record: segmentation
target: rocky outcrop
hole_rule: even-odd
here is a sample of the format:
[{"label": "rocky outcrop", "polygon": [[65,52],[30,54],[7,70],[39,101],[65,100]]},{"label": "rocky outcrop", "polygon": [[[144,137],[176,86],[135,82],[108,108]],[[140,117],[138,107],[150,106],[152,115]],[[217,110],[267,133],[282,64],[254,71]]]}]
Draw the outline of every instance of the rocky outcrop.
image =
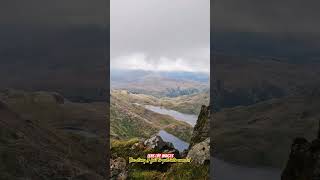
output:
[{"label": "rocky outcrop", "polygon": [[[124,141],[126,140],[120,141],[112,146],[111,151],[111,159],[110,163],[111,179],[118,180],[126,179],[130,176],[130,172],[132,172],[130,168],[134,167],[134,163],[130,164],[128,161],[128,157],[139,158],[146,158],[148,153],[163,153],[174,154],[174,158],[181,158],[180,152],[174,148],[173,143],[165,142],[160,136],[156,135],[148,139],[133,140],[137,142]],[[142,166],[136,165],[142,168],[146,168],[146,170],[151,170],[164,172],[170,167],[159,163],[154,163],[156,164],[146,166]]]},{"label": "rocky outcrop", "polygon": [[291,147],[291,150],[288,162],[282,174],[281,180],[320,180],[320,140],[319,136],[320,134],[318,132],[318,138],[311,142],[309,142],[304,138],[300,137],[295,139]]},{"label": "rocky outcrop", "polygon": [[160,136],[156,135],[157,136],[154,136],[144,141],[144,144],[147,148],[152,149],[160,150],[169,149],[173,149],[174,147],[172,143],[167,142],[163,141],[163,140]]},{"label": "rocky outcrop", "polygon": [[210,106],[205,106],[204,104],[201,108],[201,110],[197,120],[197,122],[194,128],[190,143],[189,149],[196,144],[201,142],[205,140],[210,137],[209,131],[210,127]]},{"label": "rocky outcrop", "polygon": [[194,128],[194,129],[190,143],[189,150],[187,157],[191,158],[193,163],[198,164],[209,164],[210,158],[210,136],[209,132],[210,126],[210,106],[204,106],[204,104],[201,108],[200,114],[199,114],[197,122]]},{"label": "rocky outcrop", "polygon": [[120,157],[119,157],[115,159],[111,159],[110,164],[110,169],[111,175],[110,179],[121,180],[123,180],[127,178],[127,164],[125,159]]},{"label": "rocky outcrop", "polygon": [[169,142],[165,142],[160,136],[156,135],[144,141],[143,145],[146,146],[143,148],[151,149],[159,151],[163,153],[174,154],[176,158],[180,158],[181,156],[180,152],[176,149],[175,148],[173,144]]},{"label": "rocky outcrop", "polygon": [[192,147],[191,148],[188,153],[187,157],[191,158],[193,163],[198,164],[209,164],[210,160],[210,138],[208,138],[202,142],[196,144]]}]

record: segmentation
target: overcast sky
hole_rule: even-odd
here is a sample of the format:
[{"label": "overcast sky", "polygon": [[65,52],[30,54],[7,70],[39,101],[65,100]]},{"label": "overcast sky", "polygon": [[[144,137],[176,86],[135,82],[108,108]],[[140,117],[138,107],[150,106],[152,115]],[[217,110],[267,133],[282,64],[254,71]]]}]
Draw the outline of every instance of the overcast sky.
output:
[{"label": "overcast sky", "polygon": [[210,0],[111,0],[111,20],[110,28],[111,34],[111,68],[118,68],[147,70],[170,71],[184,71],[209,72],[210,54]]}]

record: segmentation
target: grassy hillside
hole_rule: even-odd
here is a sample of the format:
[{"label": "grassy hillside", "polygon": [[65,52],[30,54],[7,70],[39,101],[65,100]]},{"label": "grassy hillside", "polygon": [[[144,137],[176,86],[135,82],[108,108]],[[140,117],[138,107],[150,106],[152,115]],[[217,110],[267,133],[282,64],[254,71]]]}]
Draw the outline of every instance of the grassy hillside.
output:
[{"label": "grassy hillside", "polygon": [[316,94],[312,93],[311,94],[302,96],[293,96],[269,100],[249,106],[241,106],[233,108],[225,109],[213,115],[214,119],[214,125],[213,136],[215,144],[215,155],[226,160],[249,165],[258,165],[278,167],[283,167],[287,159],[292,141],[295,137],[306,137],[312,140],[317,133],[318,121],[320,118],[319,108],[320,104],[320,96]]},{"label": "grassy hillside", "polygon": [[138,96],[134,95],[133,97],[139,99],[139,101],[135,101],[128,95],[126,91],[118,91],[111,94],[110,121],[111,119],[111,137],[124,138],[143,137],[147,138],[156,133],[161,129],[163,129],[182,139],[182,140],[189,141],[191,136],[192,130],[192,126],[184,122],[175,119],[171,117],[166,115],[162,115],[146,109],[140,105],[134,104],[134,102],[141,102],[144,98],[148,101],[153,101],[153,98],[148,96]]},{"label": "grassy hillside", "polygon": [[209,93],[208,91],[201,93],[189,95],[186,95],[172,98],[166,97],[159,98],[152,96],[143,94],[139,94],[129,93],[128,91],[122,90],[114,90],[113,89],[112,94],[125,101],[128,101],[132,103],[145,104],[157,106],[162,106],[168,109],[172,109],[183,113],[192,114],[199,114],[201,106],[204,105],[208,105],[209,103]]},{"label": "grassy hillside", "polygon": [[[113,164],[111,171],[113,175],[112,178],[116,177],[120,174],[125,174],[132,179],[208,179],[209,166],[207,164],[171,163],[160,164],[158,163],[144,165],[138,163],[128,164],[128,157],[138,158],[145,157],[149,153],[162,153],[163,149],[149,148],[144,147],[143,144],[144,138],[149,138],[161,129],[163,129],[169,133],[185,141],[190,142],[190,139],[194,130],[192,126],[184,122],[176,120],[169,116],[159,114],[144,108],[143,104],[159,105],[163,100],[152,96],[140,94],[134,94],[124,91],[115,90],[111,92],[111,158],[112,156],[111,164]],[[120,163],[122,168],[118,167]]]},{"label": "grassy hillside", "polygon": [[[9,90],[0,91],[0,161],[3,162],[0,166],[0,179],[19,179],[23,178],[39,180],[42,179],[55,179],[63,177],[69,178],[98,179],[104,179],[105,175],[105,154],[100,152],[105,148],[105,136],[101,129],[100,120],[106,118],[105,110],[101,111],[93,105],[87,104],[86,105],[63,102],[63,97],[55,93],[45,92],[29,92]],[[69,131],[65,131],[64,127],[71,127],[82,130],[81,132],[85,132],[96,135],[90,136],[84,133],[74,133]]]},{"label": "grassy hillside", "polygon": [[[19,114],[22,118],[28,119],[35,120],[44,125],[49,126],[56,129],[62,129],[70,127],[85,130],[99,135],[104,136],[105,131],[102,127],[106,126],[105,123],[105,119],[109,116],[106,112],[107,107],[107,103],[102,103],[98,102],[94,103],[74,103],[69,101],[60,95],[56,93],[52,92],[29,92],[10,89],[12,90],[6,90],[0,91],[0,100],[4,101],[13,111]],[[57,101],[64,101],[63,103]]]},{"label": "grassy hillside", "polygon": [[[208,180],[209,165],[200,165],[185,163],[167,163],[161,164],[155,163],[151,165],[149,164],[145,165],[132,163],[134,164],[127,164],[126,170],[128,171],[128,176],[132,179],[152,179],[156,180],[162,179],[160,180],[173,179],[191,179]],[[137,158],[141,157],[145,157],[149,153],[160,153],[159,151],[153,150],[135,148],[133,152],[132,146],[140,140],[134,138],[127,140],[112,140],[111,155],[114,158],[118,158],[120,157],[126,160],[130,157]]]}]

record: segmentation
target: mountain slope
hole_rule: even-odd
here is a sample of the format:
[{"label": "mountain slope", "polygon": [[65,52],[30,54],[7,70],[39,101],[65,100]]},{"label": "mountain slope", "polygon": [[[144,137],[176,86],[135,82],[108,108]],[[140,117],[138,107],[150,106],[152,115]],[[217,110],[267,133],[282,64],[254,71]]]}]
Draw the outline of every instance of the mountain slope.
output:
[{"label": "mountain slope", "polygon": [[317,131],[317,126],[320,115],[319,111],[320,101],[319,93],[313,93],[302,96],[291,96],[278,99],[274,99],[266,101],[249,106],[241,106],[233,108],[225,109],[214,114],[214,126],[213,135],[216,146],[215,151],[215,155],[223,159],[248,165],[259,165],[279,167],[284,167],[291,142],[293,138],[302,136],[312,140]]},{"label": "mountain slope", "polygon": [[207,91],[200,93],[175,97],[165,97],[159,98],[152,96],[143,94],[131,93],[127,91],[123,90],[112,90],[112,94],[116,95],[118,98],[122,99],[131,103],[136,103],[144,105],[162,106],[163,107],[174,110],[184,113],[189,114],[194,114],[199,115],[200,111],[202,105],[208,105],[209,103],[209,91]]},{"label": "mountain slope", "polygon": [[192,130],[192,126],[182,121],[179,121],[171,117],[166,115],[162,115],[146,109],[142,105],[136,104],[130,100],[127,95],[128,91],[113,91],[111,94],[110,120],[111,130],[111,137],[123,139],[124,138],[143,137],[147,138],[156,133],[161,129],[163,129],[172,134],[186,141],[189,141],[191,136]]},{"label": "mountain slope", "polygon": [[270,99],[283,97],[288,95],[297,94],[302,94],[299,92],[301,88],[319,84],[320,80],[320,63],[289,63],[285,58],[271,57],[261,57],[239,56],[233,55],[215,54],[214,61],[214,69],[215,81],[211,89],[215,91],[214,98],[215,96],[215,105],[218,109],[234,107],[241,105],[250,105]]},{"label": "mountain slope", "polygon": [[[87,137],[83,135],[62,130],[58,128],[57,124],[63,125],[65,122],[57,122],[61,119],[54,115],[61,113],[61,109],[55,111],[49,110],[43,113],[42,110],[49,108],[48,104],[62,106],[64,102],[55,98],[51,93],[42,92],[40,97],[32,93],[28,93],[19,91],[2,91],[0,94],[0,131],[1,135],[0,142],[0,161],[3,162],[0,166],[0,179],[13,179],[26,178],[38,180],[45,179],[69,178],[98,179],[104,179],[105,175],[105,155],[100,151],[105,148],[103,137],[99,138],[99,133],[94,137]],[[47,116],[52,116],[52,120],[57,121],[54,124],[43,116],[44,113],[48,113]],[[29,107],[31,102],[39,107],[44,107],[36,112],[37,106]],[[28,111],[22,112],[23,109],[31,109],[34,108],[34,111],[28,114]],[[29,101],[29,105],[24,103]],[[81,110],[77,112],[81,113]]]}]

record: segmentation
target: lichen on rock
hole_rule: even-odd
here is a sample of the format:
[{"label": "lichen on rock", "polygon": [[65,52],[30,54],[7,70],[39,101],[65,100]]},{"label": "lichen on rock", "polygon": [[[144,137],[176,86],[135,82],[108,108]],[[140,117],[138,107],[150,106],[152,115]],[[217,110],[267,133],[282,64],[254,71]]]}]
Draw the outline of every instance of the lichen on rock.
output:
[{"label": "lichen on rock", "polygon": [[187,157],[192,159],[192,163],[198,164],[200,165],[208,163],[210,160],[210,138],[208,138],[202,142],[195,144],[189,151]]}]

